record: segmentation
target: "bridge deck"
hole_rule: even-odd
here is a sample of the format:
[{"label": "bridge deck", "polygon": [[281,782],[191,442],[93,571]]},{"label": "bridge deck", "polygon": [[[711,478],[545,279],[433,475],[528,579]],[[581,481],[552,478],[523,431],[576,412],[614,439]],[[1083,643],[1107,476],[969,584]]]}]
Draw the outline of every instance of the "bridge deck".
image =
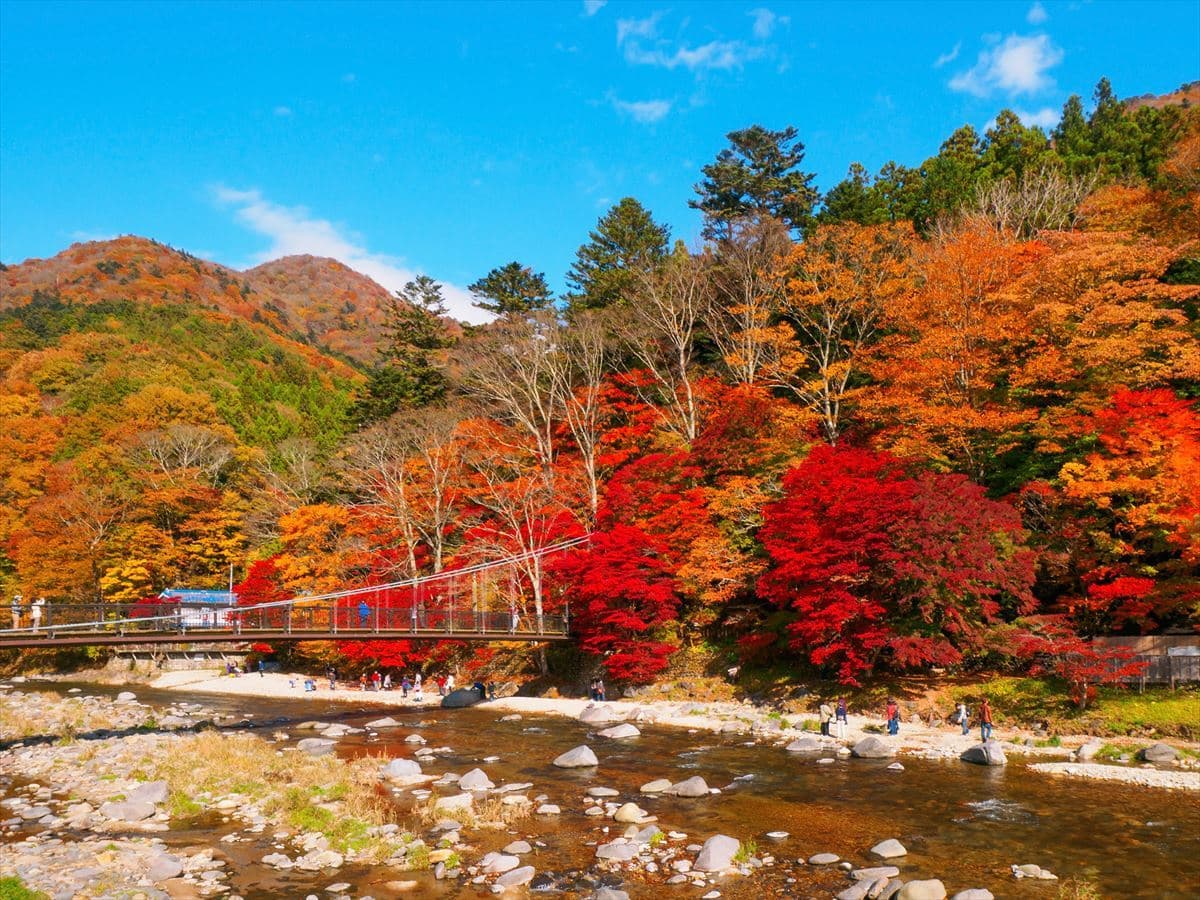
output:
[{"label": "bridge deck", "polygon": [[0,629],[0,649],[90,645],[113,646],[136,644],[195,644],[200,643],[395,640],[433,640],[546,642],[568,640],[570,623],[564,615],[518,616],[514,623],[512,613],[444,609],[359,607],[327,603],[306,605],[300,600],[293,605],[262,608],[214,607],[210,605],[166,604],[147,606],[47,604],[36,631],[27,615],[21,623],[23,628]]}]

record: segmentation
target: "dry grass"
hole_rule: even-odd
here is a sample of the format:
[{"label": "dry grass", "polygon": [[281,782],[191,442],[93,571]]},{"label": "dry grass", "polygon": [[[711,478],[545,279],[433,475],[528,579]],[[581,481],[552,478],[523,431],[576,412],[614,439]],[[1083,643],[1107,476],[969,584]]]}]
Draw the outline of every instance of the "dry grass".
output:
[{"label": "dry grass", "polygon": [[532,813],[533,803],[504,804],[502,796],[492,796],[474,803],[470,810],[456,810],[452,811],[440,810],[436,806],[438,797],[434,796],[414,808],[413,812],[421,825],[428,827],[444,819],[453,819],[466,826],[488,829],[497,829],[506,828],[529,817]]}]

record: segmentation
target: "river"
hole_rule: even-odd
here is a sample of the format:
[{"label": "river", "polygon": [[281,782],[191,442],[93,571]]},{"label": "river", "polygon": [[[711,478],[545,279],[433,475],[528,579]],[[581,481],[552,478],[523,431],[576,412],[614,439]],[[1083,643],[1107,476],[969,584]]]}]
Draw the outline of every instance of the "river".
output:
[{"label": "river", "polygon": [[[888,771],[888,761],[847,759],[824,765],[768,745],[747,744],[744,737],[650,726],[636,739],[614,741],[596,737],[590,727],[566,718],[529,716],[510,722],[484,707],[452,711],[369,707],[352,703],[183,694],[140,687],[138,700],[158,707],[190,698],[216,712],[252,717],[254,721],[317,719],[359,725],[385,714],[402,721],[402,726],[373,737],[359,733],[341,738],[336,751],[346,757],[367,753],[412,757],[405,736],[418,731],[430,747],[449,746],[455,751],[425,770],[462,772],[480,765],[494,782],[533,782],[532,794],[544,793],[563,808],[561,817],[532,817],[519,824],[520,836],[545,843],[529,860],[541,874],[588,868],[603,824],[619,835],[621,826],[583,815],[583,790],[591,785],[613,787],[657,817],[660,828],[681,830],[698,842],[717,832],[757,842],[759,855],[772,853],[780,863],[747,879],[731,878],[720,886],[723,897],[801,896],[830,897],[848,884],[840,870],[792,864],[817,852],[832,852],[859,865],[872,865],[867,849],[885,838],[898,838],[909,851],[899,864],[903,878],[941,878],[951,893],[970,887],[987,887],[998,897],[1057,898],[1055,883],[1013,879],[1010,864],[1036,863],[1061,877],[1090,880],[1104,897],[1193,898],[1200,896],[1200,809],[1193,794],[1056,778],[1027,771],[1019,761],[997,768],[903,757],[903,772]],[[401,878],[419,879],[418,897],[484,897],[487,887],[456,882],[435,882],[431,875],[346,867],[336,874],[280,873],[258,863],[269,845],[215,844],[219,831],[175,830],[166,837],[172,845],[218,845],[231,859],[233,889],[246,898],[322,895],[330,881],[352,882],[358,894],[398,896],[383,884]],[[697,773],[723,793],[699,800],[637,795],[640,784],[663,777],[676,781]],[[587,742],[601,759],[598,770],[560,770],[549,764],[557,754]],[[696,887],[626,883],[632,897],[698,896]],[[111,695],[122,689],[92,684],[29,682],[22,689],[62,692],[76,686],[88,693]],[[469,833],[480,854],[514,840],[515,832]],[[766,832],[789,831],[787,839],[773,842]]]}]

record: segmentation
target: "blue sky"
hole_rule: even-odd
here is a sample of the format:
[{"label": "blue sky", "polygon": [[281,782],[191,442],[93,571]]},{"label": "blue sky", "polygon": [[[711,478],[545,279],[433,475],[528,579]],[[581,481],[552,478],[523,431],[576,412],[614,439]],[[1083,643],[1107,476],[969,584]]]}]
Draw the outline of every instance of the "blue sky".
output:
[{"label": "blue sky", "polygon": [[636,196],[690,244],[698,237],[699,219],[686,205],[700,170],[725,145],[724,133],[754,123],[798,127],[822,189],[839,181],[851,161],[919,163],[959,124],[983,127],[1006,105],[1047,126],[1071,92],[1088,97],[1098,77],[1108,75],[1120,96],[1165,92],[1200,76],[1200,2],[748,3],[326,4],[201,4],[0,2],[0,258],[9,263],[53,254],[75,241],[135,232],[239,268],[300,251],[335,256],[395,289],[416,270],[447,282],[458,314],[467,313],[463,287],[492,267],[516,258],[545,273],[558,289],[576,250],[600,214],[624,195]]}]

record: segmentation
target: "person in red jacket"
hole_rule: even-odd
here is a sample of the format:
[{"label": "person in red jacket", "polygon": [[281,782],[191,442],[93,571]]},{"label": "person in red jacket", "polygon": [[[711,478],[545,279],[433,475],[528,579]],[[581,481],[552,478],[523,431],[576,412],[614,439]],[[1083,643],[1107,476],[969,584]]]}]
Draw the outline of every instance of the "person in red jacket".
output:
[{"label": "person in red jacket", "polygon": [[899,708],[897,703],[893,698],[889,698],[886,709],[888,735],[894,735],[898,734],[899,726]]},{"label": "person in red jacket", "polygon": [[980,709],[981,733],[981,741],[985,743],[991,739],[993,726],[991,708],[988,700],[984,697]]}]

